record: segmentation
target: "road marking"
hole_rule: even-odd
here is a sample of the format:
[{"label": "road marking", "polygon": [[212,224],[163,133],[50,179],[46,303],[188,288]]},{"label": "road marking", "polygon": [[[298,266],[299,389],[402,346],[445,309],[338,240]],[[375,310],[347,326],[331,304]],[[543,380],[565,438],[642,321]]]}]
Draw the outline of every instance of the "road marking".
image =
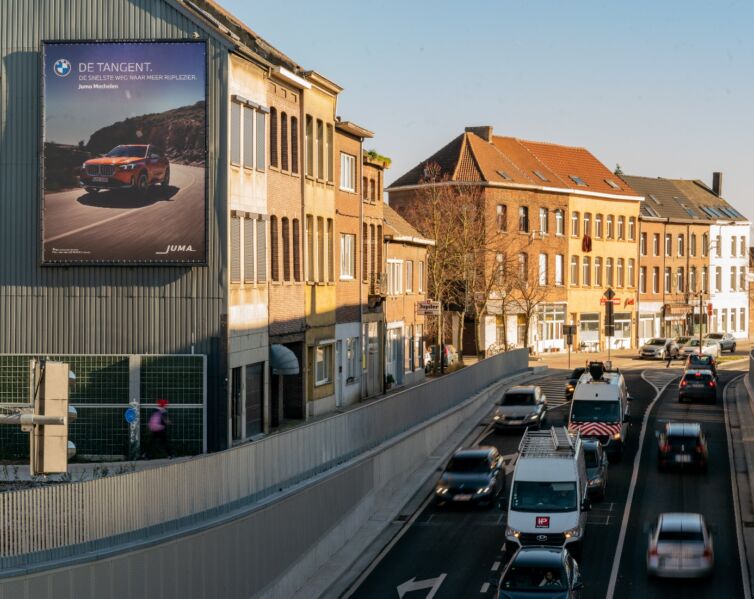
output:
[{"label": "road marking", "polygon": [[[737,381],[747,375],[739,375],[726,384],[723,391],[723,402],[728,453],[731,484],[735,518],[736,522],[736,532],[739,555],[739,564],[740,566],[745,599],[751,599],[751,595],[749,579],[748,566],[743,539],[742,524],[742,519],[738,494],[738,487],[737,474],[735,470],[732,445],[733,444],[728,411],[728,405],[727,401],[728,389],[733,382]],[[753,473],[747,473],[749,477]]]},{"label": "road marking", "polygon": [[480,590],[480,593],[485,594],[488,592],[490,585],[488,582],[485,582],[482,586]]},{"label": "road marking", "polygon": [[491,571],[495,572],[496,570],[497,572],[500,566],[500,562],[499,561],[495,561],[497,562],[494,562],[491,568]]},{"label": "road marking", "polygon": [[442,573],[441,575],[435,578],[416,581],[418,580],[414,577],[396,587],[400,599],[404,598],[404,595],[410,592],[419,590],[430,589],[430,591],[425,597],[425,599],[432,599],[436,594],[447,575],[446,573]]},{"label": "road marking", "polygon": [[615,555],[613,561],[609,583],[606,595],[607,599],[613,598],[628,524],[634,494],[637,481],[647,423],[653,408],[658,400],[673,380],[668,380],[660,390],[644,374],[642,370],[641,378],[658,390],[652,401],[645,411],[642,423],[637,454],[635,457],[631,480],[629,488],[628,497],[625,507]]}]

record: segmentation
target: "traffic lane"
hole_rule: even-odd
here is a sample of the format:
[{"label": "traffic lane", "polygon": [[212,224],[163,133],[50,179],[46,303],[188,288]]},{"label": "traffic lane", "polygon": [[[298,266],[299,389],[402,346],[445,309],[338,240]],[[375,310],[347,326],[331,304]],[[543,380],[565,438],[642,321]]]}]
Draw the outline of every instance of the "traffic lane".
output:
[{"label": "traffic lane", "polygon": [[[639,473],[614,595],[617,598],[646,596],[679,597],[739,597],[743,595],[732,498],[726,435],[721,392],[715,405],[677,404],[677,385],[671,384],[659,400],[656,408],[650,416],[641,459]],[[692,512],[702,513],[713,530],[715,561],[714,573],[709,580],[693,580],[689,581],[649,579],[646,573],[646,556],[648,529],[660,513],[669,511]],[[691,472],[659,472],[657,468],[656,432],[665,421],[701,422],[704,432],[710,433],[708,470],[706,474]],[[720,389],[739,373],[722,371],[720,378]]]}]

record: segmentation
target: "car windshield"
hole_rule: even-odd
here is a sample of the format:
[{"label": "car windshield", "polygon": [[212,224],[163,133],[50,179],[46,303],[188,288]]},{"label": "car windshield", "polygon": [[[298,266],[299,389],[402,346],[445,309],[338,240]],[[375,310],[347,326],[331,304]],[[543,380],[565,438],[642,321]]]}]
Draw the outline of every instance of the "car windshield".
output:
[{"label": "car windshield", "polygon": [[565,589],[567,585],[567,581],[561,568],[545,567],[528,565],[518,566],[514,564],[509,568],[501,582],[501,589],[509,590],[532,591],[544,591],[548,589],[556,588]]},{"label": "car windshield", "polygon": [[695,530],[661,530],[658,536],[658,541],[679,542],[703,542],[704,538],[701,529]]},{"label": "car windshield", "polygon": [[620,403],[616,401],[588,400],[575,400],[572,405],[571,412],[571,420],[578,422],[617,422],[621,420],[620,413]]},{"label": "car windshield", "polygon": [[660,346],[665,345],[665,341],[666,342],[664,338],[651,338],[647,343],[647,345],[651,345]]},{"label": "car windshield", "polygon": [[687,448],[691,448],[695,447],[698,443],[698,439],[696,436],[678,435],[672,435],[667,437],[667,442],[670,447],[674,449],[679,449],[682,447]]},{"label": "car windshield", "polygon": [[447,472],[454,473],[486,473],[490,470],[488,461],[486,457],[472,456],[455,456],[450,461],[446,469]]},{"label": "car windshield", "polygon": [[568,482],[515,481],[513,488],[511,502],[511,509],[518,511],[531,512],[568,512],[576,510],[577,498],[575,482]]},{"label": "car windshield", "polygon": [[585,459],[585,463],[587,468],[595,468],[599,466],[597,451],[596,449],[586,449],[584,452]]},{"label": "car windshield", "polygon": [[709,339],[712,339],[719,340],[723,338],[723,334],[719,333],[711,333],[707,335],[708,340]]},{"label": "car windshield", "polygon": [[697,364],[701,364],[708,365],[713,363],[712,357],[707,355],[692,354],[690,358],[690,363]]},{"label": "car windshield", "polygon": [[688,343],[691,339],[690,337],[680,337],[676,340],[679,345]]},{"label": "car windshield", "polygon": [[535,398],[533,393],[505,393],[501,401],[500,405],[507,406],[516,406],[535,405]]},{"label": "car windshield", "polygon": [[146,146],[128,146],[122,145],[116,147],[106,154],[107,157],[127,157],[142,158],[146,156]]},{"label": "car windshield", "polygon": [[699,340],[695,338],[695,339],[690,340],[687,345],[692,347],[696,347],[699,346]]},{"label": "car windshield", "polygon": [[689,383],[700,382],[704,383],[709,382],[712,378],[710,374],[704,373],[697,373],[689,372],[684,375],[684,380]]}]

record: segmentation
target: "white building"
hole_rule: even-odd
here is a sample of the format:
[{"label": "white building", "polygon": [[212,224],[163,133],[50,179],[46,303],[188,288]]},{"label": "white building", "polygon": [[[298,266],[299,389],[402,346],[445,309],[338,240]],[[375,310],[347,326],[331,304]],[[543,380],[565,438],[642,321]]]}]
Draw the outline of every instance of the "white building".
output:
[{"label": "white building", "polygon": [[747,277],[750,222],[741,220],[726,220],[720,219],[710,227],[710,302],[712,306],[712,315],[710,323],[710,331],[729,332],[738,338],[748,338],[749,304],[748,282]]}]

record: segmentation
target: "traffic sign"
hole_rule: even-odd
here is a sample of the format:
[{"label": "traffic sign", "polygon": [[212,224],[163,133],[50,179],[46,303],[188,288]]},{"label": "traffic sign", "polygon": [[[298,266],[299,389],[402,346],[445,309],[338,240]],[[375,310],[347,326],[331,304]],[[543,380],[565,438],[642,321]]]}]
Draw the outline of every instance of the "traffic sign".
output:
[{"label": "traffic sign", "polygon": [[601,297],[600,299],[600,303],[601,305],[605,305],[609,303],[611,303],[614,305],[620,305],[622,301],[618,298],[609,299],[605,297]]},{"label": "traffic sign", "polygon": [[416,315],[440,315],[440,302],[433,300],[424,300],[422,301],[416,302]]},{"label": "traffic sign", "polygon": [[126,422],[130,424],[136,421],[138,417],[138,413],[136,409],[132,407],[126,409],[124,415]]},{"label": "traffic sign", "polygon": [[608,288],[603,294],[603,296],[609,300],[612,300],[615,296],[615,292],[611,289],[613,288]]},{"label": "traffic sign", "polygon": [[713,306],[711,302],[707,304],[707,314],[708,316],[712,316],[713,314]]}]

